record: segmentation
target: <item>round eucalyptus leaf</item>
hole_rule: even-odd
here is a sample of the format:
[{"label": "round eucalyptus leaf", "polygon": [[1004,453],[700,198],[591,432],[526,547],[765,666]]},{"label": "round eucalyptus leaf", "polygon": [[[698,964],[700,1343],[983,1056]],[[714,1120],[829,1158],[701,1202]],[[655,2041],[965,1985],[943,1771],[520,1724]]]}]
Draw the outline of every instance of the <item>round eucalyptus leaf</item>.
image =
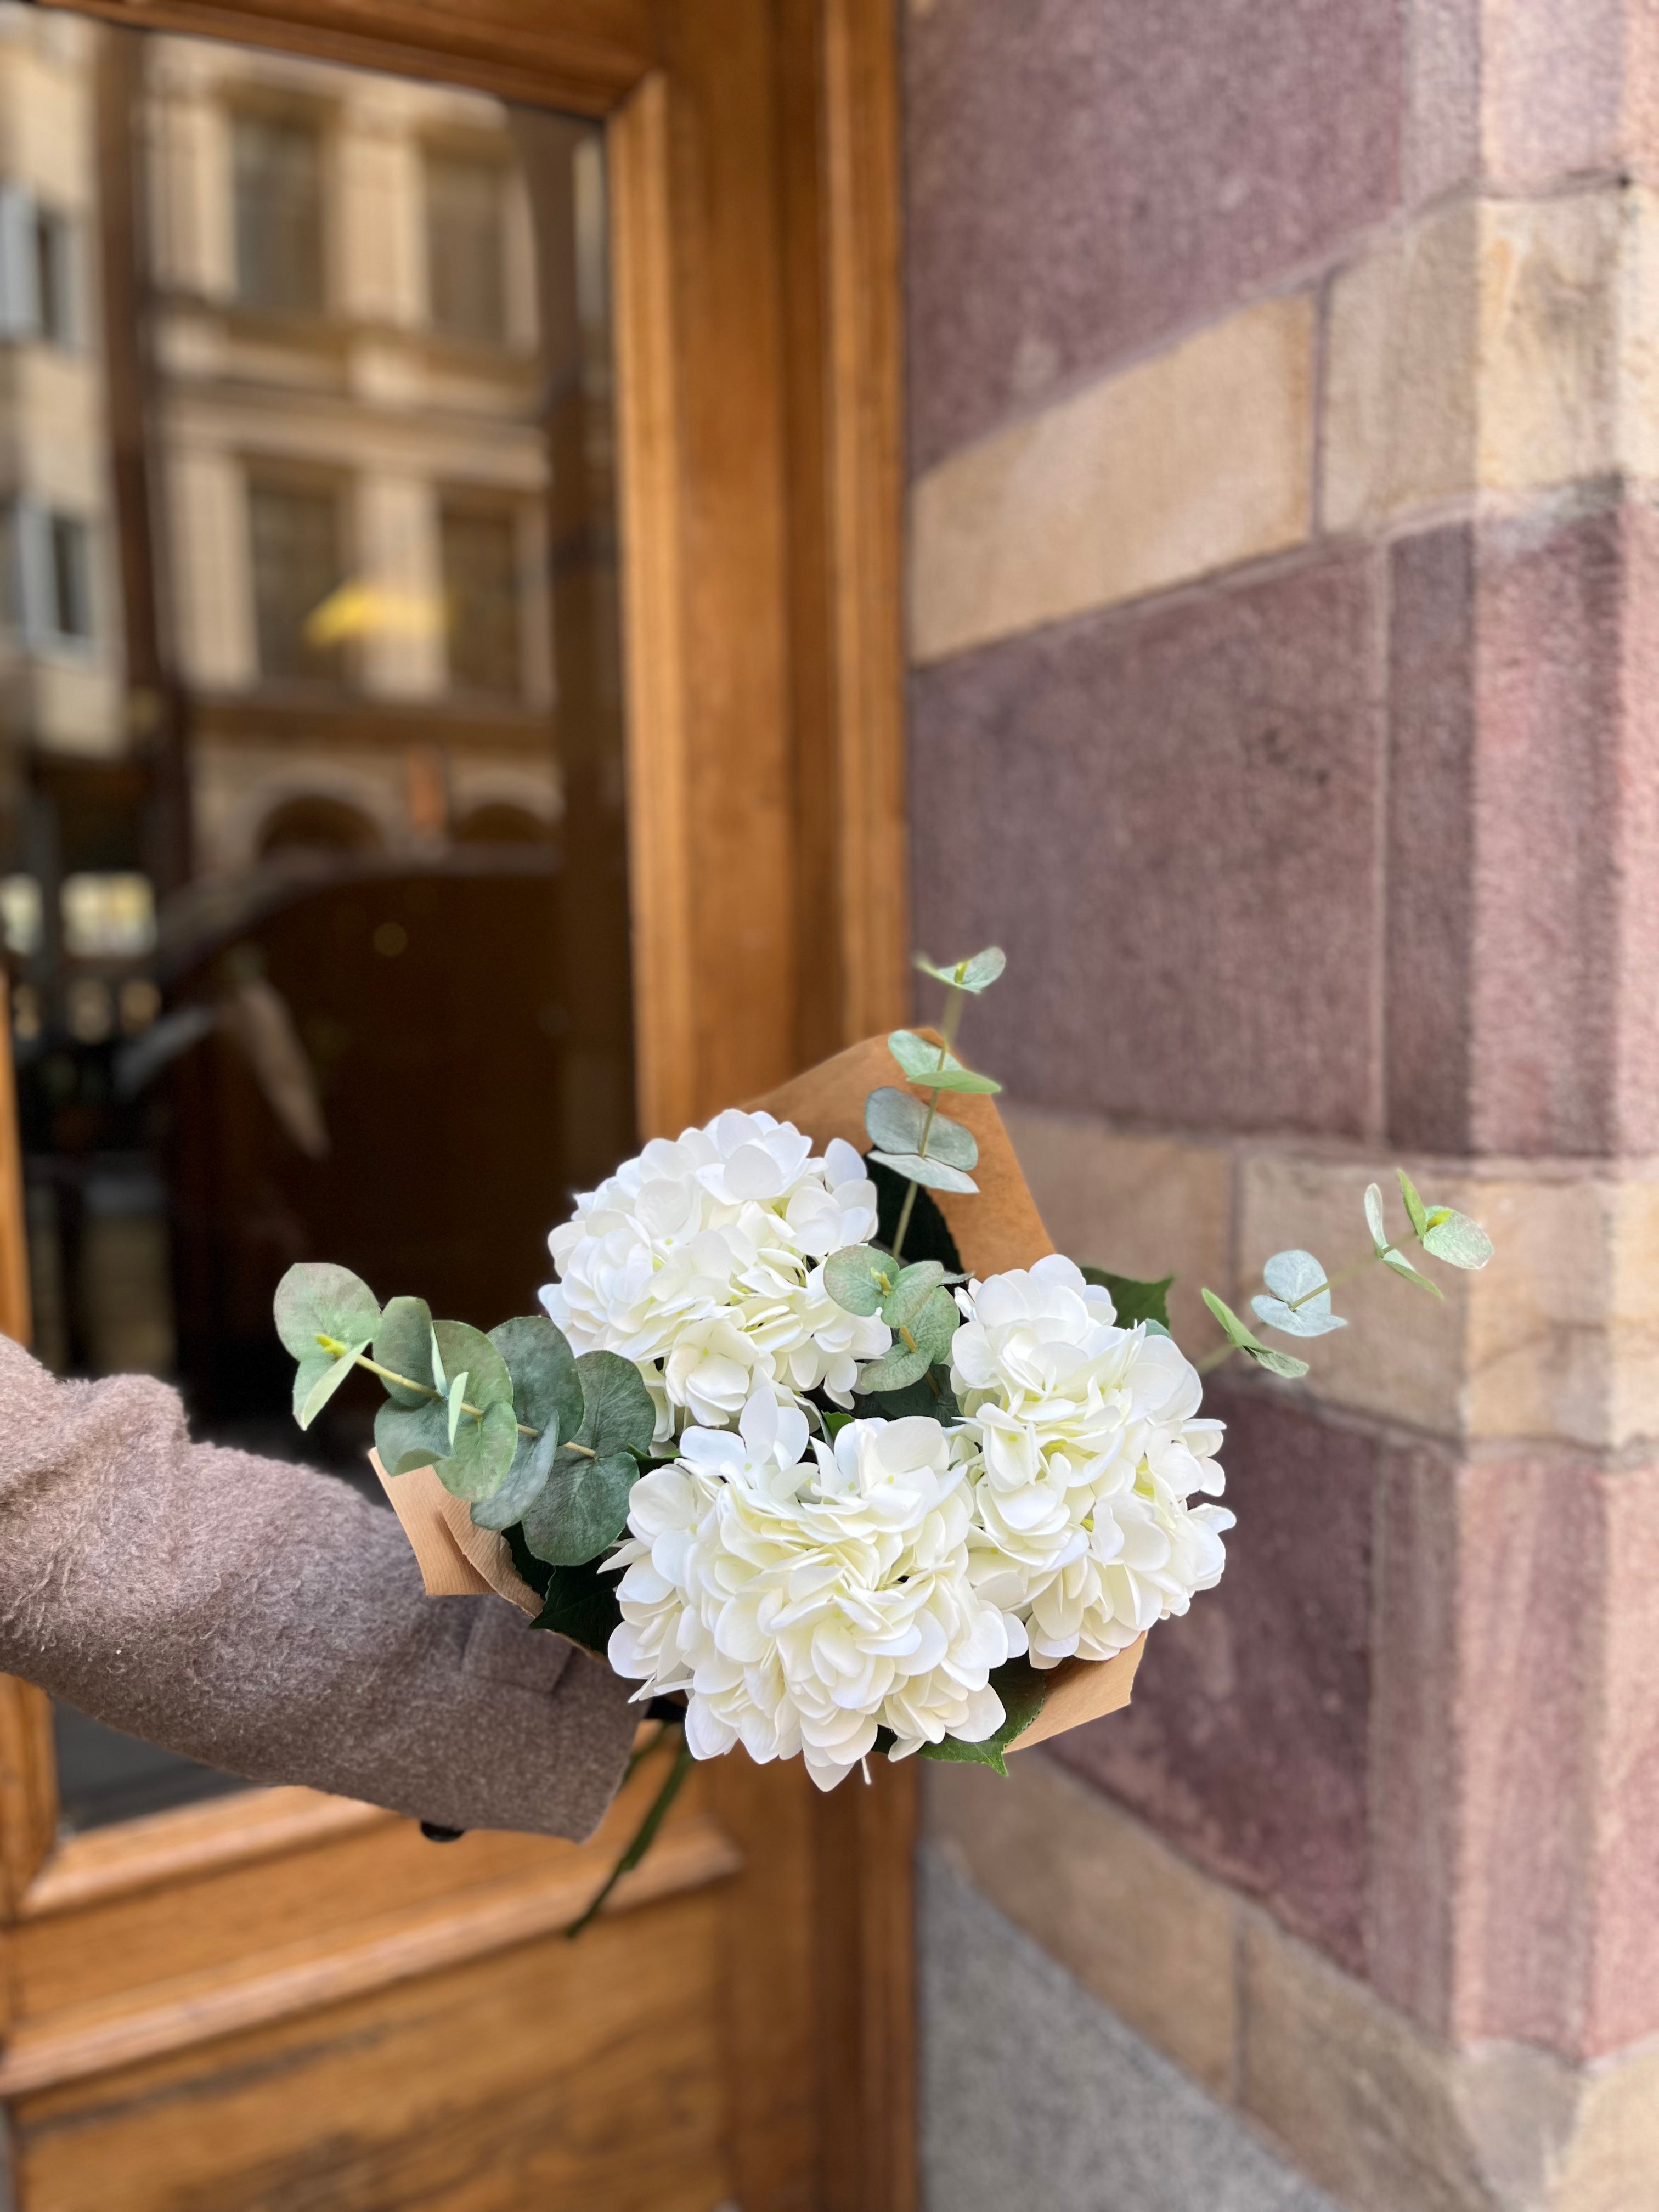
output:
[{"label": "round eucalyptus leaf", "polygon": [[[414,1297],[398,1297],[387,1303],[374,1344],[374,1357],[380,1364],[419,1385],[434,1388],[431,1315],[426,1301]],[[384,1383],[389,1395],[400,1406],[413,1407],[426,1401],[422,1390],[408,1390],[395,1383]]]},{"label": "round eucalyptus leaf", "polygon": [[575,1362],[583,1392],[584,1407],[581,1423],[570,1442],[584,1445],[603,1460],[624,1453],[642,1458],[651,1452],[655,1433],[656,1407],[635,1364],[606,1350],[584,1354]]},{"label": "round eucalyptus leaf", "polygon": [[559,1447],[556,1423],[534,1439],[518,1437],[518,1449],[505,1481],[487,1498],[472,1504],[470,1515],[475,1525],[501,1533],[518,1523],[546,1486]]},{"label": "round eucalyptus leaf", "polygon": [[277,1333],[286,1349],[298,1360],[325,1349],[318,1340],[324,1336],[346,1346],[372,1341],[379,1328],[381,1311],[371,1291],[353,1272],[332,1263],[300,1263],[288,1269],[275,1294],[274,1314]]},{"label": "round eucalyptus leaf", "polygon": [[483,1409],[482,1418],[462,1417],[451,1452],[434,1463],[440,1480],[454,1495],[471,1503],[491,1497],[507,1479],[514,1462],[518,1438],[516,1420],[510,1400],[495,1400]]},{"label": "round eucalyptus leaf", "polygon": [[918,1151],[926,1135],[928,1156],[959,1169],[972,1169],[978,1161],[978,1146],[971,1131],[942,1114],[934,1113],[930,1127],[927,1104],[910,1092],[885,1085],[870,1093],[866,1104],[866,1128],[873,1144],[889,1152],[912,1154]]},{"label": "round eucalyptus leaf", "polygon": [[631,1453],[621,1451],[593,1460],[559,1453],[544,1486],[523,1514],[524,1540],[534,1556],[553,1565],[575,1566],[596,1558],[615,1542],[626,1526],[629,1497],[640,1469]]},{"label": "round eucalyptus leaf", "polygon": [[876,1315],[896,1276],[896,1264],[890,1255],[866,1244],[845,1248],[830,1255],[824,1263],[824,1283],[830,1296],[845,1310],[864,1317]]},{"label": "round eucalyptus leaf", "polygon": [[1391,1272],[1423,1289],[1443,1303],[1443,1293],[1437,1284],[1420,1272],[1396,1249],[1389,1248],[1380,1255],[1383,1263]]},{"label": "round eucalyptus leaf", "polygon": [[893,1329],[909,1324],[920,1313],[936,1289],[943,1283],[945,1272],[941,1262],[924,1260],[902,1267],[880,1305],[881,1318]]},{"label": "round eucalyptus leaf", "polygon": [[859,1371],[855,1388],[860,1395],[903,1389],[908,1384],[921,1380],[933,1363],[930,1355],[923,1350],[912,1351],[900,1343],[882,1357],[866,1364]]},{"label": "round eucalyptus leaf", "polygon": [[969,1176],[937,1158],[909,1153],[898,1153],[876,1150],[868,1156],[908,1180],[929,1188],[969,1194],[976,1194],[979,1188]]},{"label": "round eucalyptus leaf", "polygon": [[1382,1257],[1389,1248],[1385,1225],[1382,1194],[1379,1185],[1374,1182],[1367,1187],[1364,1200],[1365,1217],[1377,1256]]},{"label": "round eucalyptus leaf", "polygon": [[1331,1310],[1329,1291],[1325,1291],[1297,1308],[1281,1299],[1259,1295],[1252,1298],[1252,1308],[1259,1321],[1283,1333],[1310,1339],[1348,1326],[1346,1318],[1336,1316]]},{"label": "round eucalyptus leaf", "polygon": [[1257,1318],[1283,1333],[1303,1337],[1316,1337],[1348,1325],[1334,1313],[1325,1271],[1316,1257],[1305,1249],[1293,1249],[1274,1255],[1264,1266],[1264,1279],[1273,1296],[1255,1296],[1251,1304]]},{"label": "round eucalyptus leaf", "polygon": [[375,1449],[388,1474],[398,1475],[436,1464],[448,1451],[447,1411],[441,1401],[427,1399],[408,1407],[388,1400],[378,1409],[374,1424]]},{"label": "round eucalyptus leaf", "polygon": [[1437,1208],[1421,1239],[1425,1250],[1446,1263],[1464,1270],[1477,1270],[1485,1267],[1492,1256],[1494,1249],[1485,1231],[1470,1218],[1451,1209]]},{"label": "round eucalyptus leaf", "polygon": [[1000,947],[993,946],[951,966],[940,966],[932,962],[924,953],[914,956],[915,969],[952,988],[978,994],[997,980],[1006,969],[1007,957]]},{"label": "round eucalyptus leaf", "polygon": [[1241,1347],[1246,1355],[1267,1371],[1286,1379],[1299,1379],[1310,1372],[1307,1362],[1253,1341]]},{"label": "round eucalyptus leaf", "polygon": [[583,1420],[583,1387],[574,1353],[561,1330],[544,1315],[508,1319],[489,1333],[489,1341],[501,1355],[508,1369],[519,1421],[540,1431],[555,1425],[567,1437],[574,1436]]},{"label": "round eucalyptus leaf", "polygon": [[301,1360],[296,1370],[294,1395],[294,1415],[301,1429],[307,1429],[352,1371],[360,1355],[369,1348],[367,1340],[349,1346],[345,1353],[337,1358],[320,1351]]},{"label": "round eucalyptus leaf", "polygon": [[513,1403],[512,1380],[504,1358],[483,1333],[462,1322],[438,1321],[434,1326],[435,1346],[447,1377],[466,1373],[465,1401],[481,1410],[497,1402]]},{"label": "round eucalyptus leaf", "polygon": [[907,1077],[924,1090],[949,1091],[988,1094],[1000,1091],[1002,1086],[991,1078],[964,1068],[953,1054],[912,1030],[896,1030],[889,1036],[889,1048]]},{"label": "round eucalyptus leaf", "polygon": [[918,1350],[927,1354],[930,1364],[948,1359],[952,1340],[963,1316],[949,1291],[942,1287],[934,1290],[909,1328]]}]

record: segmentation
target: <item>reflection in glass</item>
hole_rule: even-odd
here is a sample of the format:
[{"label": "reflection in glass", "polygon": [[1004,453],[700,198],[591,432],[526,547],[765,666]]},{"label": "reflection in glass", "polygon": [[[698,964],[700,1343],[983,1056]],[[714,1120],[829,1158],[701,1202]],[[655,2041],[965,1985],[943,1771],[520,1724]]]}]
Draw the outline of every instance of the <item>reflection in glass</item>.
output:
[{"label": "reflection in glass", "polygon": [[[152,1370],[183,1388],[198,1433],[362,1475],[372,1400],[344,1392],[307,1437],[294,1430],[270,1299],[292,1261],[328,1255],[356,1267],[385,1295],[418,1287],[441,1310],[488,1323],[532,1306],[549,1224],[633,1141],[603,151],[596,129],[471,94],[174,35],[116,31],[0,1],[0,115],[51,114],[54,128],[0,134],[0,412],[10,469],[0,489],[0,908],[22,1123],[37,1351],[64,1373]],[[67,1713],[59,1726],[69,1817],[83,1825],[199,1794],[213,1779],[121,1745]]]}]

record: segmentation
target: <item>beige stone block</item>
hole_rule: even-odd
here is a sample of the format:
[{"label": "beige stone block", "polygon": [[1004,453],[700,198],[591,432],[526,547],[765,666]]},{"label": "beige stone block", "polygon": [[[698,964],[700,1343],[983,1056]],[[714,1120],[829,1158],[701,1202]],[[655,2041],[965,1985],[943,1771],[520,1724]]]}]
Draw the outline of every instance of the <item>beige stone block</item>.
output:
[{"label": "beige stone block", "polygon": [[[1424,1259],[1421,1268],[1443,1289],[1443,1304],[1373,1266],[1336,1293],[1335,1308],[1350,1326],[1296,1346],[1311,1364],[1306,1389],[1323,1403],[1398,1419],[1455,1441],[1535,1439],[1611,1448],[1659,1431],[1659,1186],[1646,1170],[1619,1176],[1563,1171],[1454,1173],[1409,1159],[1403,1163],[1429,1201],[1451,1204],[1482,1223],[1498,1249],[1486,1270],[1468,1275]],[[1383,1187],[1389,1225],[1401,1240],[1408,1235],[1391,1168],[1268,1152],[1244,1157],[1239,1169],[1239,1310],[1261,1286],[1261,1267],[1274,1250],[1301,1245],[1334,1273],[1364,1257],[1369,1241],[1363,1214],[1363,1189],[1373,1179]]]},{"label": "beige stone block", "polygon": [[1212,1326],[1199,1292],[1204,1285],[1223,1291],[1231,1280],[1231,1154],[1219,1146],[1112,1131],[1092,1119],[1009,1103],[1002,1111],[1032,1194],[1057,1247],[1076,1261],[1147,1280],[1176,1275],[1170,1307],[1174,1333],[1188,1346],[1202,1342]]},{"label": "beige stone block", "polygon": [[913,657],[924,663],[999,637],[1158,590],[1302,542],[1310,522],[1314,320],[1311,301],[1301,295],[1258,303],[950,457],[921,479],[913,492],[910,596]]},{"label": "beige stone block", "polygon": [[1199,1874],[1117,1807],[1036,1751],[1013,1758],[1007,1783],[981,1769],[940,1764],[927,1770],[925,1822],[929,1834],[967,1878],[1109,2008],[1224,2099],[1233,2091],[1237,2010],[1237,1903],[1230,1889]]},{"label": "beige stone block", "polygon": [[1243,2110],[1276,2136],[1313,2180],[1362,2212],[1492,2212],[1502,2201],[1487,2184],[1457,2108],[1447,2055],[1358,1984],[1261,1916],[1252,1914],[1244,1934],[1239,2101]]},{"label": "beige stone block", "polygon": [[1474,380],[1479,210],[1467,202],[1437,212],[1337,276],[1330,294],[1322,436],[1322,521],[1326,529],[1346,532],[1370,526],[1410,506],[1455,497],[1470,485],[1476,436],[1476,397]]},{"label": "beige stone block", "polygon": [[1636,2212],[1636,2208],[1659,2205],[1659,2051],[1650,2046],[1638,2053],[1597,2065],[1584,2080],[1577,2130],[1559,2162],[1559,2177],[1547,2199],[1547,2212]]},{"label": "beige stone block", "polygon": [[1338,276],[1331,297],[1323,442],[1322,523],[1336,531],[1372,527],[1405,512],[1476,493],[1562,486],[1627,468],[1650,470],[1659,441],[1651,400],[1659,380],[1659,296],[1652,195],[1607,187],[1534,201],[1468,202],[1437,210]]}]

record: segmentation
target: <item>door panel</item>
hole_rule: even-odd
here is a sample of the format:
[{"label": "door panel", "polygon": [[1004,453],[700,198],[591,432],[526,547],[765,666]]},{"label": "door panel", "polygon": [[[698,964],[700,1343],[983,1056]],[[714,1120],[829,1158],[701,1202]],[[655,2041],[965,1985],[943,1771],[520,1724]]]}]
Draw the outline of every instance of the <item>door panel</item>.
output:
[{"label": "door panel", "polygon": [[[700,1771],[619,1909],[572,1947],[562,1936],[635,1817],[648,1766],[587,1847],[482,1835],[434,1850],[405,1821],[300,1790],[252,1791],[57,1842],[43,1699],[0,1685],[0,1863],[8,1870],[0,1982],[9,2011],[1,2068],[21,2212],[114,2203],[220,2212],[277,2207],[684,2207],[686,2212],[908,2212],[913,2203],[909,1896],[914,1776],[902,1767],[823,1802],[799,1772],[729,1759]],[[631,976],[637,1130],[673,1128],[904,1011],[891,19],[878,0],[488,0],[464,9],[406,0],[256,0],[235,9],[113,0],[74,11],[449,80],[605,119],[611,209],[631,927],[567,988],[567,1014],[603,1056]],[[568,1082],[564,1129],[572,1181],[602,1173],[614,1121],[591,1082]],[[544,427],[555,464],[549,528],[581,561],[585,524],[560,504],[583,426],[555,405]],[[615,803],[614,726],[562,763],[576,804]],[[555,650],[602,734],[605,674],[561,633]],[[331,741],[405,743],[408,729],[345,704]],[[219,708],[222,743],[252,748],[270,738],[257,711]],[[0,1296],[19,1223],[0,1189]],[[114,410],[118,466],[131,471],[137,428]],[[574,908],[593,892],[574,866],[559,880]]]}]

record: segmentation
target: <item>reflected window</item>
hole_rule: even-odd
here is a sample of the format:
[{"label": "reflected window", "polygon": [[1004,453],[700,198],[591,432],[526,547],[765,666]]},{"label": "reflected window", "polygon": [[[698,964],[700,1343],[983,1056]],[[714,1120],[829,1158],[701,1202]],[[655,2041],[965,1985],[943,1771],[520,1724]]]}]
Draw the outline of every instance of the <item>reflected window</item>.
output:
[{"label": "reflected window", "polygon": [[325,306],[322,143],[320,131],[310,118],[246,110],[234,113],[231,123],[237,294],[248,307],[281,313],[320,313]]},{"label": "reflected window", "polygon": [[38,271],[39,320],[40,333],[50,343],[69,350],[81,343],[81,303],[78,227],[73,217],[59,210],[41,206],[35,211],[35,250]]},{"label": "reflected window", "polygon": [[18,501],[9,509],[5,534],[6,593],[10,623],[30,651],[45,653],[89,645],[94,633],[91,536],[88,522],[80,516],[49,509],[29,501]]},{"label": "reflected window", "polygon": [[500,346],[507,337],[505,173],[501,161],[428,149],[424,162],[428,297],[431,323],[441,335],[475,343]]},{"label": "reflected window", "polygon": [[520,609],[520,584],[517,519],[513,511],[447,503],[441,513],[441,534],[447,622],[449,678],[453,688],[514,696],[523,689],[523,650]]},{"label": "reflected window", "polygon": [[65,878],[61,893],[64,950],[73,958],[136,958],[149,952],[155,947],[156,933],[153,889],[148,878],[135,872],[76,873]]},{"label": "reflected window", "polygon": [[253,477],[248,483],[248,520],[258,674],[267,681],[339,681],[344,672],[341,647],[333,626],[326,619],[328,605],[342,582],[340,497],[333,489],[302,487]]}]

